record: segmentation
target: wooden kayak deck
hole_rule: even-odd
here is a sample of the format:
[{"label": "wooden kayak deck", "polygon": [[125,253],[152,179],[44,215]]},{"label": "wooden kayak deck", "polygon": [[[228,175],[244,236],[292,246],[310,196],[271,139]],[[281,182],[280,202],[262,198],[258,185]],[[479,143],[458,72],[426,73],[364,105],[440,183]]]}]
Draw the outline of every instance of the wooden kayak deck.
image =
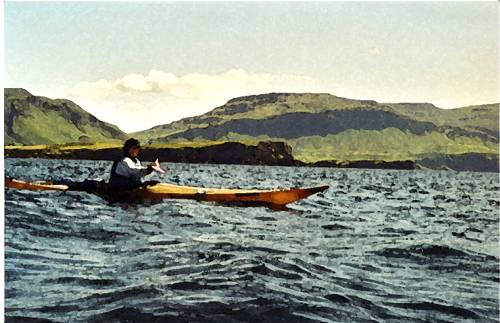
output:
[{"label": "wooden kayak deck", "polygon": [[[202,201],[211,201],[225,203],[234,203],[267,204],[271,206],[284,206],[290,203],[306,198],[311,195],[327,190],[330,186],[326,185],[313,187],[284,189],[262,190],[255,190],[214,188],[210,188],[183,186],[165,183],[159,183],[130,191],[119,193],[120,197],[124,197],[127,200],[157,200],[173,198],[174,199],[192,199]],[[67,185],[56,185],[46,182],[37,182],[31,183],[9,178],[5,178],[5,187],[16,189],[37,190],[47,190],[64,191],[71,190]],[[105,195],[113,195],[111,191]]]}]

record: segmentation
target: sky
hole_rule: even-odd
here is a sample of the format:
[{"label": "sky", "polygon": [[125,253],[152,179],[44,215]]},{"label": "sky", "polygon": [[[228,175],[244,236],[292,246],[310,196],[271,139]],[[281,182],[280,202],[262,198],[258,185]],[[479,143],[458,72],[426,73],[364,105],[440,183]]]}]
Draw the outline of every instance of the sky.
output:
[{"label": "sky", "polygon": [[379,102],[430,102],[441,108],[455,108],[464,106],[499,102],[499,5],[495,2],[4,2],[5,66],[4,86],[24,88],[35,95],[70,99],[100,119],[118,126],[127,133],[210,111],[237,96],[275,92],[329,93],[346,98],[375,100]]}]

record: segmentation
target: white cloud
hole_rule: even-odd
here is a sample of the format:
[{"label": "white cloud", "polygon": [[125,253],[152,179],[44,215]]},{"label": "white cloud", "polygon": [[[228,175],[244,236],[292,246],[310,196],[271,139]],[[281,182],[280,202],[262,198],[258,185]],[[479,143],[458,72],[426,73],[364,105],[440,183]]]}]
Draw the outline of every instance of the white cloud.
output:
[{"label": "white cloud", "polygon": [[384,50],[380,48],[376,47],[373,47],[369,49],[368,53],[371,55],[378,56],[378,55],[382,55],[384,54]]},{"label": "white cloud", "polygon": [[133,91],[140,92],[147,92],[152,91],[152,84],[148,80],[148,79],[144,77],[140,74],[130,74],[112,83],[115,88],[125,92]]},{"label": "white cloud", "polygon": [[257,74],[251,74],[242,69],[233,69],[220,74],[212,75],[196,73],[189,74],[179,77],[173,74],[155,70],[150,71],[148,75],[136,74],[129,74],[119,79],[113,81],[105,80],[101,80],[94,82],[82,82],[73,87],[71,94],[76,96],[89,97],[104,97],[121,93],[137,94],[143,92],[153,92],[167,94],[171,96],[180,98],[211,97],[223,95],[227,95],[227,93],[240,92],[248,93],[256,91],[282,89],[289,92],[289,87],[300,88],[314,80],[308,76],[288,75],[274,75],[265,73]]},{"label": "white cloud", "polygon": [[235,97],[272,92],[323,92],[319,83],[312,78],[307,76],[283,74],[279,75],[264,73],[250,73],[242,69],[232,69],[219,74],[207,74],[193,73],[181,76],[166,72],[155,70],[151,70],[147,75],[137,74],[129,74],[115,80],[100,80],[93,82],[81,82],[75,85],[70,91],[70,98],[100,119],[118,125],[122,130],[130,132],[145,129],[160,124],[165,124],[186,117],[205,113]]}]

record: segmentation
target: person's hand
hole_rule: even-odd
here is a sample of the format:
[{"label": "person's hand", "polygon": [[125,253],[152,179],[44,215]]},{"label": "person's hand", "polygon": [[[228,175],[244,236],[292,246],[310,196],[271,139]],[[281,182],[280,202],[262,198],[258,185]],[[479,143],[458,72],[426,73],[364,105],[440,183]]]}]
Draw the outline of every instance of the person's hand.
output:
[{"label": "person's hand", "polygon": [[160,164],[157,158],[154,163],[151,164],[152,169],[158,172],[163,174],[164,172],[165,174],[165,170],[162,169]]}]

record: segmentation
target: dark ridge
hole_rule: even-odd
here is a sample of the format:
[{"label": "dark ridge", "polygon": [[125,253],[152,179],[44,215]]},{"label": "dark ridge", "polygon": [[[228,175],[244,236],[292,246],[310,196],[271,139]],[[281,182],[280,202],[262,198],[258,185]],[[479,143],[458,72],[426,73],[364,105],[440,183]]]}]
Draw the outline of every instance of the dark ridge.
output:
[{"label": "dark ridge", "polygon": [[211,140],[217,140],[231,132],[252,136],[267,135],[271,137],[289,139],[315,135],[324,136],[331,134],[337,134],[350,129],[359,130],[382,130],[391,127],[399,129],[403,131],[409,131],[415,134],[420,135],[438,129],[435,125],[429,122],[422,122],[403,117],[391,112],[385,111],[359,110],[339,110],[320,113],[290,113],[266,119],[259,120],[253,119],[245,119],[231,120],[221,125],[204,128],[197,128],[174,134],[167,138],[178,138],[193,139],[197,137],[201,137]]},{"label": "dark ridge", "polygon": [[310,164],[310,166],[317,167],[345,168],[353,168],[376,169],[389,169],[412,170],[416,169],[414,161],[392,161],[390,162],[373,160],[375,161],[368,160],[352,161],[347,162],[342,160],[342,162],[333,160],[327,161],[321,161],[314,163]]},{"label": "dark ridge", "polygon": [[[229,100],[226,104],[231,104],[243,101],[252,101],[258,96],[256,95],[251,95],[247,96],[237,97]],[[220,107],[221,108],[225,106]]]},{"label": "dark ridge", "polygon": [[240,113],[247,112],[253,109],[253,106],[245,102],[242,103],[230,105],[226,105],[223,109],[217,111],[217,114],[226,115],[232,115]]},{"label": "dark ridge", "polygon": [[[496,138],[498,140],[495,142],[498,142],[500,135],[500,131],[495,131],[482,127],[473,127],[478,131],[484,133],[492,137],[492,138]],[[498,129],[498,124],[497,127]]]},{"label": "dark ridge", "polygon": [[256,101],[255,105],[257,105],[276,102],[281,97],[285,97],[290,96],[295,94],[291,93],[276,93],[271,93],[246,96],[239,97],[232,99],[227,102],[228,104],[237,102],[246,101]]},{"label": "dark ridge", "polygon": [[[261,142],[254,146],[247,146],[240,143],[229,142],[221,144],[197,148],[168,148],[160,149],[144,148],[141,155],[141,160],[153,160],[156,158],[166,162],[195,163],[228,164],[267,165],[294,166],[297,162],[293,159],[291,146],[281,142]],[[27,158],[34,157],[47,158],[70,159],[107,160],[116,160],[123,155],[121,148],[108,148],[99,150],[83,149],[62,151],[58,153],[51,152],[50,149],[35,150],[11,149],[5,151],[5,157],[14,157]]]},{"label": "dark ridge", "polygon": [[481,131],[471,131],[456,127],[439,127],[440,132],[446,133],[447,137],[451,139],[455,139],[457,137],[462,136],[471,137],[475,137],[479,138],[483,140],[489,140],[498,143],[499,141],[499,133],[488,130],[480,127]]},{"label": "dark ridge", "polygon": [[[280,102],[285,106],[289,107],[286,103],[287,97],[292,96],[301,96],[305,93],[268,93],[264,94],[245,96],[234,98],[230,100],[224,105],[216,108],[207,113],[207,115],[234,115],[234,114],[247,112],[251,110],[260,105],[272,103],[276,103]],[[361,102],[369,106],[376,105],[377,103],[371,100],[362,100]],[[331,97],[336,97],[332,95],[324,93],[315,93],[318,95],[328,95]]]},{"label": "dark ridge", "polygon": [[[145,161],[157,158],[165,162],[184,163],[230,164],[251,165],[307,166],[316,167],[345,168],[390,169],[411,170],[425,168],[464,171],[499,172],[498,156],[489,154],[480,154],[472,153],[460,155],[438,155],[415,161],[408,160],[387,162],[374,160],[346,161],[327,160],[309,164],[293,159],[292,147],[282,142],[261,142],[254,146],[247,145],[235,142],[229,142],[196,148],[185,147],[181,148],[144,148],[140,159]],[[57,150],[50,147],[46,149],[6,149],[4,153],[6,158],[31,158],[105,160],[116,160],[122,156],[122,148],[88,149]]]},{"label": "dark ridge", "polygon": [[425,168],[438,169],[450,169],[458,171],[468,171],[491,172],[499,172],[499,160],[497,155],[490,154],[470,153],[455,155],[440,155],[415,161],[416,164]]}]

